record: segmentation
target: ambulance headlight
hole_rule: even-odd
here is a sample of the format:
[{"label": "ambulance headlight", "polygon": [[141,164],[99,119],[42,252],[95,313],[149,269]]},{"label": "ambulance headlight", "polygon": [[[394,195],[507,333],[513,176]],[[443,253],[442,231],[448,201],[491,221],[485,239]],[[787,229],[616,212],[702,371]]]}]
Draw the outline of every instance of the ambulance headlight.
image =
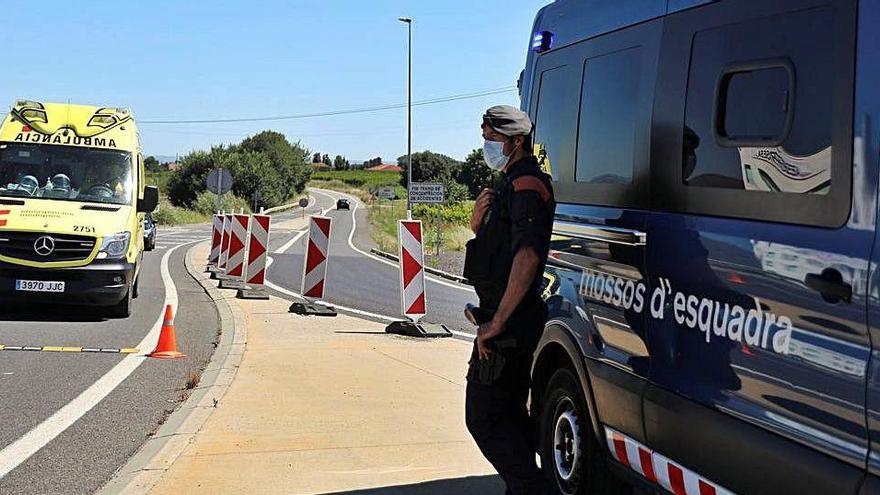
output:
[{"label": "ambulance headlight", "polygon": [[97,259],[120,258],[126,254],[130,240],[130,232],[121,232],[116,234],[105,237],[102,244]]}]

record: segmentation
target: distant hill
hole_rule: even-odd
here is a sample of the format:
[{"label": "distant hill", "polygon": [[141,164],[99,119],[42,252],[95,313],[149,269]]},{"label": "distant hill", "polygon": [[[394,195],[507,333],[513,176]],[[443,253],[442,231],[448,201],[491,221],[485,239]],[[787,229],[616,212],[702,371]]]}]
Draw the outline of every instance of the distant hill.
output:
[{"label": "distant hill", "polygon": [[[173,162],[176,160],[176,156],[170,155],[152,155],[153,156],[160,162],[158,163],[168,163]],[[146,155],[146,156],[150,156],[150,155]]]}]

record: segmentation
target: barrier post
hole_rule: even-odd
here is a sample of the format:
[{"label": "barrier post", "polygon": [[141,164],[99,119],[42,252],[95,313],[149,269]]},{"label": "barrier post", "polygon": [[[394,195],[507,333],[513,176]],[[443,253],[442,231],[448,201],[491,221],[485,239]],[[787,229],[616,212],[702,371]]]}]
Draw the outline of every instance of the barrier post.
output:
[{"label": "barrier post", "polygon": [[332,219],[328,217],[312,216],[309,223],[309,237],[304,262],[301,292],[305,303],[293,303],[288,311],[301,315],[336,316],[337,314],[334,308],[323,303],[322,298],[324,297]]},{"label": "barrier post", "polygon": [[265,289],[266,269],[268,252],[270,223],[270,216],[261,214],[251,215],[250,230],[247,251],[247,263],[244,276],[245,287],[238,290],[237,297],[241,299],[253,299],[268,300],[269,296]]},{"label": "barrier post", "polygon": [[229,215],[224,212],[220,215],[222,223],[221,234],[220,250],[216,267],[216,271],[212,273],[212,277],[219,280],[225,279],[225,268],[228,251],[227,251],[229,243],[231,224],[229,220]]},{"label": "barrier post", "polygon": [[248,238],[248,229],[250,216],[242,214],[236,214],[232,216],[231,237],[228,252],[226,270],[226,278],[220,281],[220,288],[225,289],[240,289],[244,288],[243,277],[246,260],[246,245]]},{"label": "barrier post", "polygon": [[393,322],[386,328],[386,332],[396,334],[418,337],[448,337],[453,334],[443,325],[421,323],[420,320],[427,314],[426,285],[424,266],[424,245],[422,233],[422,223],[418,220],[400,220],[398,224],[398,255],[400,270],[400,283],[401,313],[408,320]]},{"label": "barrier post", "polygon": [[207,270],[213,274],[217,271],[217,267],[221,248],[222,234],[223,223],[219,211],[212,216],[212,234],[211,247],[208,259],[208,265]]}]

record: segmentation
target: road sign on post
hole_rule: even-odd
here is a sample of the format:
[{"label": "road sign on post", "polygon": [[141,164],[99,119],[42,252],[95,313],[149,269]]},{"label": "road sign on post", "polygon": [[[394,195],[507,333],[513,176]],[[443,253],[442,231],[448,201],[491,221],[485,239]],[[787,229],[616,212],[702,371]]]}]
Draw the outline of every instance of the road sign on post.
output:
[{"label": "road sign on post", "polygon": [[302,217],[303,219],[305,215],[305,211],[310,201],[306,198],[301,198],[298,204],[302,211]]},{"label": "road sign on post", "polygon": [[439,205],[445,202],[445,188],[443,183],[413,183],[409,190],[410,198],[410,202],[414,204],[437,204],[436,245],[436,256],[439,256],[441,237],[441,209]]},{"label": "road sign on post", "polygon": [[378,188],[376,194],[379,198],[383,198],[393,200],[396,195],[394,186],[383,186]]},{"label": "road sign on post", "polygon": [[233,183],[232,175],[229,170],[221,167],[210,172],[206,180],[206,186],[209,191],[212,192],[218,196],[217,203],[217,210],[222,209],[222,196],[231,190]]}]

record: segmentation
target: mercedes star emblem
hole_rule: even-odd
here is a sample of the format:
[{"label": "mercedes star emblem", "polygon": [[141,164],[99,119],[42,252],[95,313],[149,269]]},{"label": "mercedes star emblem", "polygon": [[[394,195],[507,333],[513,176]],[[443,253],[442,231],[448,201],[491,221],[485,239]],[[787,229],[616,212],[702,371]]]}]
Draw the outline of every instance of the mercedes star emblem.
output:
[{"label": "mercedes star emblem", "polygon": [[55,248],[55,241],[52,237],[48,236],[41,236],[35,241],[34,246],[34,250],[38,255],[42,256],[46,256],[51,255]]}]

